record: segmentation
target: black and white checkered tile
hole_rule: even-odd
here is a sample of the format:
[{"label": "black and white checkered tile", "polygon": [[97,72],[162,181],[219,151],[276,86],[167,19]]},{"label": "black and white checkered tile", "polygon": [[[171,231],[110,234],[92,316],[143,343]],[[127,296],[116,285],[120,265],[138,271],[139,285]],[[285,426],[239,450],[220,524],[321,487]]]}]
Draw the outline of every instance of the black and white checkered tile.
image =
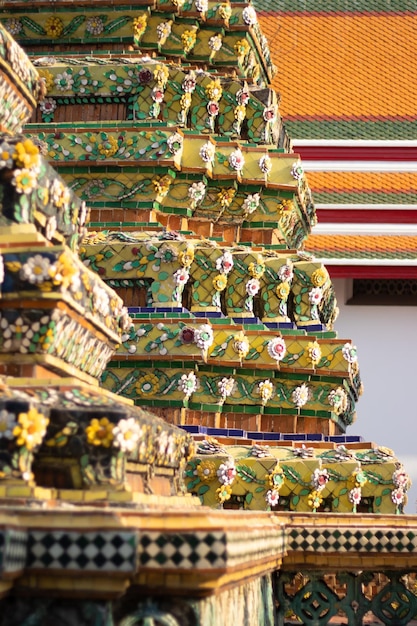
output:
[{"label": "black and white checkered tile", "polygon": [[148,568],[207,569],[225,567],[227,563],[227,546],[226,533],[221,531],[215,532],[165,533],[151,531],[140,533],[139,542],[139,566]]},{"label": "black and white checkered tile", "polygon": [[296,551],[321,552],[391,552],[411,553],[417,550],[417,535],[411,531],[396,529],[390,530],[383,528],[366,528],[353,530],[343,527],[336,529],[323,526],[311,528],[299,527],[292,528],[289,534],[289,550]]},{"label": "black and white checkered tile", "polygon": [[28,545],[27,568],[32,569],[57,569],[107,572],[132,572],[136,571],[137,547],[137,533],[133,531],[94,531],[90,532],[76,531],[57,531],[29,530]]},{"label": "black and white checkered tile", "polygon": [[284,530],[267,530],[261,529],[257,532],[252,530],[249,542],[247,532],[233,531],[174,533],[146,532],[140,534],[139,543],[139,563],[142,568],[210,569],[238,566],[243,563],[270,557],[278,557],[286,551],[286,539]]}]

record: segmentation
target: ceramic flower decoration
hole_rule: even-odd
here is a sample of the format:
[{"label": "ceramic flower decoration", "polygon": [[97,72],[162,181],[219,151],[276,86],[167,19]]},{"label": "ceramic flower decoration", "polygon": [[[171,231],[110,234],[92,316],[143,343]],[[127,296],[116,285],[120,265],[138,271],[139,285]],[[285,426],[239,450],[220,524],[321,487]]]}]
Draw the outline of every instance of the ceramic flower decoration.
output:
[{"label": "ceramic flower decoration", "polygon": [[286,353],[286,345],[285,341],[283,337],[276,337],[269,341],[267,347],[268,353],[272,358],[278,362],[282,360]]},{"label": "ceramic flower decoration", "polygon": [[236,470],[233,458],[220,465],[217,471],[217,476],[220,483],[224,485],[231,485],[236,477]]},{"label": "ceramic flower decoration", "polygon": [[346,343],[343,348],[342,350],[342,354],[344,358],[347,362],[351,364],[357,362],[358,357],[357,356],[357,351],[356,346],[354,346],[350,343]]}]

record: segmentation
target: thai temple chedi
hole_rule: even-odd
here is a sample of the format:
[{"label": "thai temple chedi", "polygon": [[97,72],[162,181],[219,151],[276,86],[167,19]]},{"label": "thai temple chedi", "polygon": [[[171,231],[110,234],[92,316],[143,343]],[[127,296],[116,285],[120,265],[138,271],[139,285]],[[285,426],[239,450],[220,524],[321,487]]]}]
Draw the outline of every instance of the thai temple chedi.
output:
[{"label": "thai temple chedi", "polygon": [[1,14],[0,248],[2,263],[0,311],[0,626],[146,626],[220,626],[234,623],[249,626],[352,624],[409,624],[417,615],[416,573],[417,521],[403,512],[411,480],[392,450],[347,433],[363,390],[354,338],[338,337],[335,327],[338,312],[334,289],[327,269],[302,248],[316,221],[314,202],[300,158],[294,151],[279,112],[279,96],[270,86],[276,70],[252,4],[206,0],[150,0],[38,1],[10,0],[3,3]]}]

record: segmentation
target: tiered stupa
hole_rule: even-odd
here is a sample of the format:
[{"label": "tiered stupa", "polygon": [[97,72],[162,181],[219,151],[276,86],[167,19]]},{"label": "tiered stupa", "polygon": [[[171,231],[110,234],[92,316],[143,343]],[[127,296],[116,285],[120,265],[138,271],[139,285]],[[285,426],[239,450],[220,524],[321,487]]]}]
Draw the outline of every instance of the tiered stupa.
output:
[{"label": "tiered stupa", "polygon": [[[220,626],[234,622],[250,626],[298,623],[323,626],[342,611],[353,625],[370,611],[394,626],[417,612],[412,571],[416,566],[417,524],[408,518],[386,514],[402,512],[410,479],[391,451],[346,434],[362,389],[355,346],[332,330],[338,311],[327,269],[300,249],[316,218],[308,183],[279,116],[277,95],[268,86],[275,71],[251,4],[144,0],[127,6],[117,0],[55,3],[6,1],[1,18],[2,94],[0,153],[1,206],[0,245],[4,268],[0,305],[1,412],[0,417],[0,576],[0,625],[67,623],[73,626],[193,625]],[[33,66],[12,37],[25,47]],[[20,134],[38,100],[40,105]],[[90,211],[89,234],[83,232]]]},{"label": "tiered stupa", "polygon": [[[90,231],[80,249],[81,259],[124,299],[134,323],[121,337],[121,344],[102,377],[102,388],[127,398],[195,434],[197,440],[209,435],[218,439],[211,449],[215,471],[198,457],[190,464],[188,487],[211,506],[231,500],[227,505],[263,508],[278,504],[278,489],[269,490],[262,456],[270,458],[268,470],[287,473],[281,492],[281,507],[306,511],[324,506],[331,510],[355,510],[361,501],[365,511],[399,511],[403,501],[394,503],[386,483],[396,469],[392,454],[362,445],[359,437],[345,435],[346,427],[353,422],[361,384],[355,348],[348,339],[339,339],[332,326],[338,313],[333,288],[325,267],[299,250],[315,221],[314,205],[298,155],[294,154],[278,111],[278,95],[268,87],[275,71],[252,5],[207,3],[202,0],[194,3],[150,2],[98,11],[106,2],[85,3],[75,11],[65,3],[52,15],[36,3],[17,16],[16,2],[4,19],[5,26],[25,45],[46,84],[47,93],[27,130],[69,186],[91,208]],[[231,457],[248,457],[249,474],[237,470],[237,480],[221,495],[221,481],[206,479]],[[376,477],[363,490],[355,478],[364,460]],[[310,475],[321,476],[327,489],[316,489]],[[334,462],[343,462],[343,472],[335,472]]]}]

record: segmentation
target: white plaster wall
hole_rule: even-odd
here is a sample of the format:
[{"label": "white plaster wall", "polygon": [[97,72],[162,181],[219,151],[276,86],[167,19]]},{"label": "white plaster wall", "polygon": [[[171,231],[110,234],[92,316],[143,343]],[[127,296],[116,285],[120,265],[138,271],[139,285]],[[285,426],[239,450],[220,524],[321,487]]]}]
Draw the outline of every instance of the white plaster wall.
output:
[{"label": "white plaster wall", "polygon": [[364,392],[357,405],[357,420],[348,430],[348,434],[363,436],[365,439],[393,449],[398,457],[404,464],[414,483],[410,491],[406,513],[412,514],[416,513],[417,488],[417,411],[415,399],[417,394],[417,307],[398,307],[390,306],[382,307],[346,305],[351,286],[350,280],[338,279],[334,281],[340,313],[335,325],[339,338],[351,339],[353,344],[357,346],[361,374],[364,385]]}]

